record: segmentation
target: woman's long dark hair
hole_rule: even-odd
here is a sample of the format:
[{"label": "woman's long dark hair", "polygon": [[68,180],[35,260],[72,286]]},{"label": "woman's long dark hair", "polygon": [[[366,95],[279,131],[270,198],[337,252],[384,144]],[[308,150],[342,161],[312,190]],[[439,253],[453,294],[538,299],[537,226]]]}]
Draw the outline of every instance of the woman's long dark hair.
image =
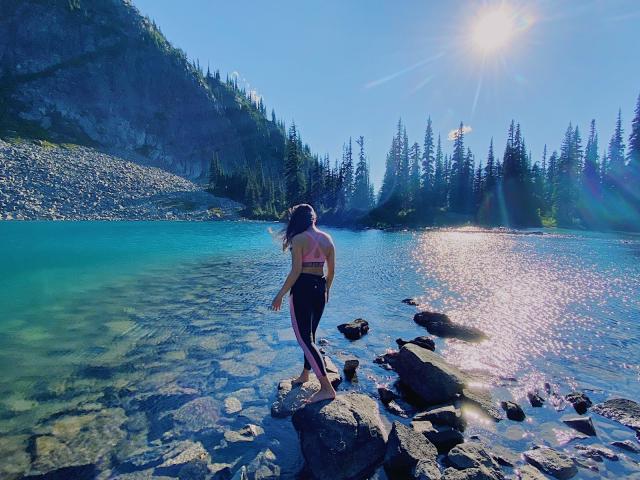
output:
[{"label": "woman's long dark hair", "polygon": [[308,204],[299,204],[289,209],[289,220],[286,229],[283,230],[283,251],[290,247],[292,238],[296,235],[303,232],[315,223],[317,216],[312,206]]}]

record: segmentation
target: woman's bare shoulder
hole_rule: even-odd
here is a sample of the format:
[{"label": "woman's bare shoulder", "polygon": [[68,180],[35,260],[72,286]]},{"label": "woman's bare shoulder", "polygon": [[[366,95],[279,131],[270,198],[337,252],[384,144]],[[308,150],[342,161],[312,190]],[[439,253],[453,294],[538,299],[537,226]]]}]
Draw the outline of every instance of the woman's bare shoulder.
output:
[{"label": "woman's bare shoulder", "polygon": [[333,240],[330,234],[326,233],[326,232],[319,229],[317,231],[325,241],[333,246]]}]

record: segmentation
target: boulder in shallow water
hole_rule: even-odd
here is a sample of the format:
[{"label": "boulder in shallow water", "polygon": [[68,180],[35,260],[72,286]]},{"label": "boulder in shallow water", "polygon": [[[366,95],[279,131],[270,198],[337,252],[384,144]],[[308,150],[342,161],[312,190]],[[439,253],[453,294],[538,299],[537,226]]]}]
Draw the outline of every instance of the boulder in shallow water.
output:
[{"label": "boulder in shallow water", "polygon": [[394,392],[388,388],[383,386],[377,388],[379,398],[380,398],[381,402],[385,405],[389,404],[391,401],[397,399],[399,396]]},{"label": "boulder in shallow water", "polygon": [[345,362],[343,370],[347,379],[347,380],[352,381],[356,375],[356,371],[359,365],[359,360],[355,359],[347,359]]},{"label": "boulder in shallow water", "polygon": [[580,392],[573,392],[566,395],[565,400],[571,404],[574,408],[577,413],[581,415],[585,413],[592,405],[592,403],[588,396],[584,393]]},{"label": "boulder in shallow water", "polygon": [[535,408],[542,407],[543,405],[545,400],[544,399],[539,393],[535,392],[527,392],[527,397],[532,407],[537,407]]},{"label": "boulder in shallow water", "polygon": [[346,338],[352,340],[356,340],[360,338],[364,335],[368,333],[369,329],[369,325],[367,321],[361,318],[352,321],[344,324],[338,325],[338,330],[343,333]]},{"label": "boulder in shallow water", "polygon": [[597,436],[596,431],[592,421],[590,417],[571,417],[565,418],[562,421],[568,426],[583,434],[591,436]]},{"label": "boulder in shallow water", "polygon": [[218,403],[210,397],[201,397],[190,401],[182,406],[174,412],[172,416],[175,429],[179,432],[198,432],[204,430],[216,428],[219,418]]},{"label": "boulder in shallow water", "polygon": [[308,469],[317,480],[332,480],[365,478],[372,473],[383,460],[385,455],[386,433],[381,420],[376,402],[368,396],[355,393],[337,396],[333,401],[324,401],[307,405],[295,412],[292,418],[293,424],[299,435],[302,452]]},{"label": "boulder in shallow water", "polygon": [[429,421],[435,425],[447,425],[457,429],[463,431],[466,426],[466,422],[462,416],[461,410],[452,404],[436,406],[420,412],[415,415],[413,419],[415,421]]},{"label": "boulder in shallow water", "polygon": [[[320,390],[320,385],[318,381],[315,377],[311,377],[309,381],[301,385],[293,385],[293,379],[289,379],[281,381],[278,386],[277,397],[271,408],[271,416],[277,418],[283,418],[291,415],[297,410],[303,407],[307,399]],[[332,372],[327,369],[327,376],[335,389],[341,382],[341,377],[337,374]]]},{"label": "boulder in shallow water", "polygon": [[414,317],[414,321],[420,325],[426,328],[429,333],[444,338],[455,338],[470,342],[476,342],[481,341],[487,338],[486,334],[477,328],[452,322],[449,317],[444,314],[432,312],[419,312]]},{"label": "boulder in shallow water", "polygon": [[412,477],[417,480],[441,480],[442,476],[438,464],[428,460],[426,461],[421,461],[417,464],[412,473]]},{"label": "boulder in shallow water", "polygon": [[496,407],[496,403],[492,397],[490,391],[479,389],[472,389],[467,387],[463,389],[461,402],[463,413],[465,409],[471,409],[480,410],[480,412],[496,422],[503,420],[503,415],[500,410]]},{"label": "boulder in shallow water", "polygon": [[396,342],[399,347],[401,347],[408,343],[412,343],[432,351],[435,351],[435,343],[433,339],[429,337],[425,336],[418,336],[411,340],[406,341],[401,338],[396,339]]},{"label": "boulder in shallow water", "polygon": [[606,401],[593,407],[592,411],[604,417],[618,422],[640,433],[640,404],[634,401],[622,398],[615,398]]},{"label": "boulder in shallow water", "polygon": [[510,401],[501,401],[501,406],[506,413],[508,419],[515,421],[524,421],[526,416],[522,409],[516,402]]},{"label": "boulder in shallow water", "polygon": [[463,470],[459,470],[455,468],[451,467],[445,470],[442,480],[501,480],[500,478],[496,477],[490,472],[485,469],[474,468],[470,468]]},{"label": "boulder in shallow water", "polygon": [[407,386],[427,404],[435,404],[444,403],[454,398],[457,394],[462,392],[466,379],[465,375],[454,366],[448,363],[440,356],[428,350],[413,344],[406,344],[401,349],[395,367],[403,384]]},{"label": "boulder in shallow water", "polygon": [[541,471],[558,479],[563,480],[571,478],[576,475],[578,471],[574,459],[563,453],[548,447],[541,446],[524,452],[523,455],[526,461]]},{"label": "boulder in shallow water", "polygon": [[384,461],[385,470],[390,478],[407,478],[411,476],[415,468],[421,461],[429,463],[437,469],[437,457],[438,453],[436,447],[421,434],[410,428],[396,421],[393,424],[391,432],[388,439]]},{"label": "boulder in shallow water", "polygon": [[395,369],[396,364],[398,356],[398,352],[393,351],[377,356],[373,361],[373,363],[380,365],[387,370],[391,370]]}]

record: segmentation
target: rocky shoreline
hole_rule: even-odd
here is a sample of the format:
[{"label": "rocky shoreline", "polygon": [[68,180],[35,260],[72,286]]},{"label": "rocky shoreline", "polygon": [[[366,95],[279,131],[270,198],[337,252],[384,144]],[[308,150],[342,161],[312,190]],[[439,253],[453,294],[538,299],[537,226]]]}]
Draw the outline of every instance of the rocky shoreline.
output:
[{"label": "rocky shoreline", "polygon": [[[379,478],[382,470],[389,479],[451,480],[492,480],[515,479],[526,480],[559,479],[599,477],[602,462],[628,462],[634,471],[640,472],[640,404],[630,399],[612,398],[594,406],[585,391],[575,391],[562,396],[549,384],[541,385],[539,390],[528,392],[529,408],[509,399],[498,401],[489,390],[474,389],[474,373],[461,371],[437,354],[433,337],[419,336],[412,340],[397,339],[399,350],[391,350],[369,360],[399,375],[392,387],[380,386],[377,392],[353,392],[347,382],[347,394],[341,394],[334,400],[305,405],[304,400],[316,392],[320,385],[314,380],[302,386],[292,386],[290,379],[280,382],[277,398],[272,407],[272,416],[280,418],[291,415],[293,424],[298,432],[305,465],[300,477],[321,480]],[[548,404],[558,412],[558,421],[565,425],[566,448],[550,447],[543,438],[532,438],[527,449],[519,452],[492,445],[480,435],[465,435],[468,420],[477,423],[479,415],[484,422],[522,422]],[[446,315],[420,310],[414,317],[415,322],[437,336],[477,342],[487,338],[482,331],[453,323]],[[613,441],[608,446],[598,442],[598,430],[594,426],[592,414],[611,420],[630,429],[629,435],[636,433],[636,440]],[[360,318],[337,327],[347,340],[356,341],[371,328],[367,321]],[[334,386],[342,382],[339,372],[329,357],[325,357]],[[383,421],[382,411],[396,418],[390,426]],[[576,415],[559,415],[567,408],[574,408]],[[404,299],[404,304],[420,306],[414,299]],[[324,353],[333,346],[324,343]]]},{"label": "rocky shoreline", "polygon": [[43,141],[9,140],[0,140],[0,220],[195,220],[238,219],[243,206],[234,201],[214,196],[203,190],[202,186],[158,168],[136,164],[86,147],[74,145],[58,145]]}]

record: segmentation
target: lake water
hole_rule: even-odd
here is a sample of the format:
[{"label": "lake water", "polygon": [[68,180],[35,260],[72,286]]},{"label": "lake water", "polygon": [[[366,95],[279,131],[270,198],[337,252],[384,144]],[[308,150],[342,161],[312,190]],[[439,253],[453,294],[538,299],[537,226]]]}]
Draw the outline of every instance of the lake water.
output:
[{"label": "lake water", "polygon": [[[288,271],[289,260],[267,230],[276,224],[245,222],[182,223],[178,222],[0,222],[0,439],[0,478],[19,478],[26,472],[43,472],[57,465],[98,461],[99,477],[110,479],[129,458],[170,439],[201,440],[214,463],[247,464],[267,448],[274,453],[283,477],[291,477],[303,466],[296,435],[288,419],[272,419],[269,414],[278,381],[300,372],[301,352],[290,329],[288,312],[271,313],[267,307]],[[331,230],[337,247],[337,277],[318,335],[328,340],[327,352],[339,366],[351,354],[361,359],[358,384],[343,383],[340,390],[358,390],[373,394],[377,385],[393,383],[395,375],[372,363],[373,357],[395,346],[396,337],[410,338],[427,333],[411,320],[416,309],[400,303],[401,298],[417,296],[428,309],[446,312],[456,321],[481,328],[491,339],[479,344],[437,339],[437,350],[460,367],[478,372],[491,387],[497,400],[513,398],[523,405],[529,418],[523,424],[472,422],[467,432],[520,453],[535,442],[572,450],[573,444],[563,445],[562,413],[551,408],[527,409],[526,392],[548,382],[561,393],[583,388],[597,402],[614,395],[640,399],[640,237],[565,231],[546,231],[540,236],[465,230],[398,232]],[[169,426],[166,414],[194,395],[213,398],[216,412],[214,433]],[[620,461],[599,464],[599,474],[581,468],[579,478],[620,478],[638,470],[638,456],[630,453]],[[634,438],[632,431],[593,415],[600,440],[587,440],[589,444]],[[348,342],[335,326],[358,317],[369,320],[371,333],[356,342]],[[222,432],[241,428],[250,422],[266,430],[252,442],[225,442]],[[242,410],[228,414],[224,403],[230,396],[240,400]],[[35,445],[50,456],[37,459]],[[39,437],[46,437],[50,444],[37,444]]]}]

